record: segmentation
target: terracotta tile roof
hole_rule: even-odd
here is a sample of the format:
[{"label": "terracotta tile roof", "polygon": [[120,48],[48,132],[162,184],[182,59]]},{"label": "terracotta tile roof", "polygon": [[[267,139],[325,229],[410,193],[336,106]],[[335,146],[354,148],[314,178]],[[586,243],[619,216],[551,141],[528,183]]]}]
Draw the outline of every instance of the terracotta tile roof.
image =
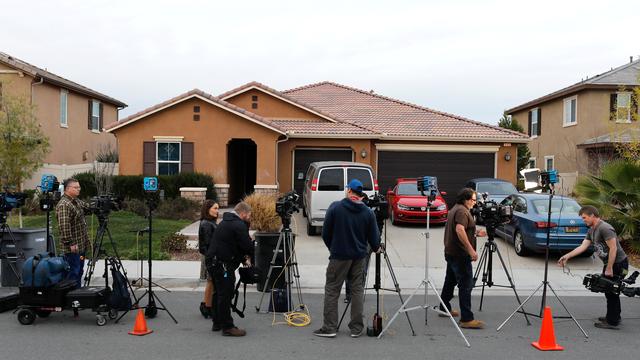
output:
[{"label": "terracotta tile roof", "polygon": [[380,134],[359,126],[342,122],[335,123],[324,121],[298,121],[289,119],[285,120],[279,120],[275,119],[272,121],[282,128],[286,129],[290,137],[303,137],[312,135],[338,137],[357,137],[376,138],[380,137]]},{"label": "terracotta tile roof", "polygon": [[272,121],[264,118],[258,115],[236,106],[198,89],[194,89],[158,104],[138,112],[118,121],[105,126],[105,131],[111,131],[134,122],[144,117],[171,105],[185,100],[194,96],[198,96],[221,106],[232,112],[234,112],[247,117],[254,121],[281,133],[287,131]]},{"label": "terracotta tile roof", "polygon": [[74,91],[116,106],[124,108],[127,104],[108,96],[93,90],[67,79],[35,66],[24,61],[16,58],[6,53],[0,52],[0,61],[12,67],[22,71],[36,78],[41,78],[46,82]]},{"label": "terracotta tile roof", "polygon": [[256,88],[261,90],[265,92],[281,98],[293,104],[306,110],[321,116],[331,121],[336,121],[331,115],[326,113],[319,109],[314,108],[295,98],[289,96],[284,93],[260,83],[260,82],[253,81],[243,85],[219,95],[218,98],[225,100],[236,95],[244,92],[252,88]]},{"label": "terracotta tile roof", "polygon": [[458,116],[434,110],[424,107],[350,87],[330,82],[322,82],[288,90],[283,92],[290,97],[330,114],[335,119],[368,129],[374,132],[383,133],[384,137],[401,138],[419,138],[428,139],[494,141],[525,142],[529,140],[524,134],[471,120]]}]

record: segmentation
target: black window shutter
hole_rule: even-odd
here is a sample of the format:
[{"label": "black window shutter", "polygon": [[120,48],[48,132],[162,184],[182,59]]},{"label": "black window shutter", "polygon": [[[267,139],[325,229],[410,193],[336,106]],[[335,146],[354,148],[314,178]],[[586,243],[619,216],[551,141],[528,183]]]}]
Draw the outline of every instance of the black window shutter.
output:
[{"label": "black window shutter", "polygon": [[610,120],[615,121],[617,117],[617,95],[616,93],[612,93],[611,95],[610,93]]},{"label": "black window shutter", "polygon": [[538,116],[537,123],[538,123],[537,128],[537,135],[540,136],[541,134],[541,126],[542,128],[541,121],[541,108],[538,108],[537,111]]},{"label": "black window shutter", "polygon": [[156,176],[156,142],[143,142],[143,175],[148,176]]},{"label": "black window shutter", "polygon": [[89,100],[88,101],[88,129],[91,130],[92,130],[92,107],[93,103],[91,99]]},{"label": "black window shutter", "polygon": [[191,172],[195,171],[194,170],[194,142],[181,142],[181,173]]},{"label": "black window shutter", "polygon": [[102,131],[103,127],[103,105],[101,102],[99,105],[99,122],[98,131]]},{"label": "black window shutter", "polygon": [[528,114],[528,132],[529,136],[533,136],[532,131],[532,111],[529,111]]}]

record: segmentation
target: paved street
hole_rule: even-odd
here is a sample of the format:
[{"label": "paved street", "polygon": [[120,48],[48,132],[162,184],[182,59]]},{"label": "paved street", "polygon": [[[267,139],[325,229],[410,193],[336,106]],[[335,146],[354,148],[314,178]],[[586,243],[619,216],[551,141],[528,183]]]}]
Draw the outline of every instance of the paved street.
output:
[{"label": "paved street", "polygon": [[[76,320],[69,312],[53,314],[48,319],[37,319],[34,325],[26,326],[19,324],[14,314],[7,312],[0,314],[3,360],[56,358],[61,359],[238,359],[402,359],[428,358],[433,359],[541,359],[553,358],[574,359],[610,358],[613,353],[633,358],[636,350],[640,307],[640,299],[623,298],[623,324],[619,331],[608,331],[594,328],[592,318],[604,314],[604,297],[564,298],[590,336],[588,340],[583,337],[574,323],[566,320],[555,320],[555,331],[558,343],[567,349],[561,353],[541,353],[529,344],[539,338],[540,320],[532,319],[532,326],[527,326],[521,315],[516,317],[499,333],[496,328],[515,306],[514,298],[503,296],[488,296],[483,312],[476,312],[476,317],[487,321],[488,329],[464,331],[472,347],[468,350],[448,319],[429,313],[429,327],[424,327],[424,313],[421,309],[410,313],[417,335],[412,337],[405,317],[394,322],[388,334],[380,340],[364,336],[357,339],[350,338],[345,324],[336,339],[324,339],[313,336],[312,331],[321,326],[322,296],[305,294],[304,301],[311,310],[312,322],[310,326],[297,328],[280,325],[272,326],[272,314],[257,314],[251,307],[257,303],[257,293],[248,294],[249,307],[245,319],[236,320],[237,325],[247,329],[249,335],[244,338],[226,338],[210,331],[210,321],[203,319],[196,308],[202,294],[197,292],[157,293],[180,322],[176,326],[163,311],[154,319],[148,320],[148,326],[155,332],[144,337],[131,336],[126,333],[133,327],[134,314],[129,314],[118,324],[109,323],[103,327],[96,326],[93,313],[84,311]],[[397,297],[389,295],[384,298],[383,306],[388,317],[400,306]],[[365,306],[365,322],[369,323],[375,307],[374,297],[368,295]],[[560,307],[552,301],[554,314],[561,315]],[[536,297],[530,310],[534,311],[541,302]],[[477,298],[474,298],[474,312],[477,306]]]}]

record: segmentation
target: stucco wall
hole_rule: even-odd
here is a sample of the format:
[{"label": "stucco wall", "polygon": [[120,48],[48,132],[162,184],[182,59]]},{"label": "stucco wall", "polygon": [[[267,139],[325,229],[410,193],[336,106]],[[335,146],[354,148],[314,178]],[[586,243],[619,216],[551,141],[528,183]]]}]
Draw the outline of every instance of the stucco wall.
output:
[{"label": "stucco wall", "polygon": [[[299,107],[290,104],[258,90],[253,89],[246,92],[225,100],[231,103],[261,116],[269,118],[304,120],[318,120],[322,118]],[[258,101],[256,102],[258,105],[257,109],[252,109],[252,96],[258,96]]]},{"label": "stucco wall", "polygon": [[[120,154],[120,174],[126,175],[143,174],[143,141],[154,141],[154,136],[184,136],[183,142],[194,142],[194,171],[212,174],[216,183],[227,183],[227,143],[233,139],[252,139],[257,145],[257,169],[256,180],[257,184],[275,184],[276,179],[275,160],[275,143],[279,134],[262,126],[199,99],[192,98],[172,107],[150,115],[138,121],[114,131],[117,138]],[[196,104],[200,106],[200,121],[193,121],[193,108]]]}]

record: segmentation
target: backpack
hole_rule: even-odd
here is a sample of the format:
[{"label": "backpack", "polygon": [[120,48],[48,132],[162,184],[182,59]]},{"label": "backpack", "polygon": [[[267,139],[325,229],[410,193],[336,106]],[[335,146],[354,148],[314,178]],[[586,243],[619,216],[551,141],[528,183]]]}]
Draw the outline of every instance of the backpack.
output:
[{"label": "backpack", "polygon": [[[247,284],[256,284],[259,280],[261,276],[261,272],[258,268],[251,266],[253,267],[240,267],[238,271],[240,276],[235,288],[235,297],[231,306],[231,308],[239,317],[244,318],[244,312],[246,308],[246,292]],[[243,303],[242,310],[239,310],[237,307],[238,300],[240,295],[239,290],[241,284],[244,284],[243,295]]]},{"label": "backpack", "polygon": [[115,261],[111,261],[112,287],[112,291],[107,301],[107,303],[111,309],[120,310],[131,310],[132,303],[128,289],[128,283],[127,279],[118,269]]}]

